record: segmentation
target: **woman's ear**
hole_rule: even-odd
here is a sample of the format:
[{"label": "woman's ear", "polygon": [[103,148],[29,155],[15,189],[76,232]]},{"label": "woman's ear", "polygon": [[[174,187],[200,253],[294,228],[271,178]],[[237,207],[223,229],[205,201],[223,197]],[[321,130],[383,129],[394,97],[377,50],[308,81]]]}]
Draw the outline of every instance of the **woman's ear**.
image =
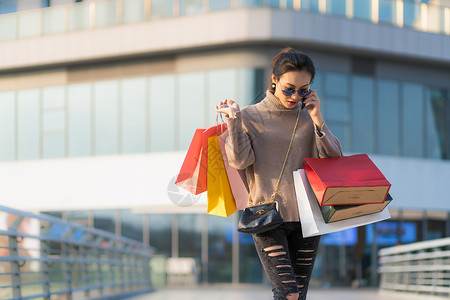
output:
[{"label": "woman's ear", "polygon": [[271,77],[271,84],[274,83],[276,84],[277,82],[276,78],[274,74],[272,74]]}]

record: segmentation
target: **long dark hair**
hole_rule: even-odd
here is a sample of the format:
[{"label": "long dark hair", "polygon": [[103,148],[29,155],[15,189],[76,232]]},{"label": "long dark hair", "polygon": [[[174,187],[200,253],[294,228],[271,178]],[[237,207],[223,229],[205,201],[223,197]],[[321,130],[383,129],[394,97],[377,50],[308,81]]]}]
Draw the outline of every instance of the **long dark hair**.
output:
[{"label": "long dark hair", "polygon": [[[311,82],[313,81],[315,74],[315,68],[313,63],[309,56],[305,54],[295,50],[293,48],[287,47],[281,51],[276,55],[272,61],[272,73],[278,81],[281,76],[285,73],[291,71],[302,71],[304,70],[311,74]],[[272,87],[272,82],[270,82],[269,90],[273,93],[275,92],[275,88]]]}]

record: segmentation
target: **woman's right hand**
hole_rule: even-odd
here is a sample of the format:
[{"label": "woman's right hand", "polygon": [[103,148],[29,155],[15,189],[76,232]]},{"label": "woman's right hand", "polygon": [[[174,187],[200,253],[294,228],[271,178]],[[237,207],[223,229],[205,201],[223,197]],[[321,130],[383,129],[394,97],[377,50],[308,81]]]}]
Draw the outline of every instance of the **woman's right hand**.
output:
[{"label": "woman's right hand", "polygon": [[218,106],[217,104],[216,107],[216,111],[219,113],[223,113],[227,115],[229,117],[234,118],[236,113],[240,111],[239,105],[234,101],[232,100],[226,99],[225,101],[221,101]]}]

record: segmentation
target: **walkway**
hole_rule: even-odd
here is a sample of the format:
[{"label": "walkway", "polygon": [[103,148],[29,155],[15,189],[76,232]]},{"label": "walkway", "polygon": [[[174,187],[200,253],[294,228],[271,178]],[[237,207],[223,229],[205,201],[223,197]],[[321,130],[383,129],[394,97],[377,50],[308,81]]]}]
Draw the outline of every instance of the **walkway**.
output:
[{"label": "walkway", "polygon": [[[158,290],[154,293],[130,298],[127,300],[176,300],[180,299],[185,300],[231,300],[249,300],[254,299],[263,300],[267,299],[268,300],[272,299],[272,295],[271,290],[264,286],[264,287],[239,288],[223,286],[211,287],[195,289],[186,289]],[[308,300],[398,300],[395,298],[379,295],[377,289],[362,288],[360,289],[340,289],[336,288],[328,289],[324,289],[312,288],[308,293]]]}]

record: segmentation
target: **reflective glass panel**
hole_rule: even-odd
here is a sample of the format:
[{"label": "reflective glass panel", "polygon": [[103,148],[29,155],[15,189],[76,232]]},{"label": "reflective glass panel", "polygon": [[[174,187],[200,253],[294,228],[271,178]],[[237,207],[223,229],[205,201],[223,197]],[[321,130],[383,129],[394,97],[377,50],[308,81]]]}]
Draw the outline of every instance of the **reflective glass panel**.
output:
[{"label": "reflective glass panel", "polygon": [[151,18],[156,18],[154,19],[161,18],[166,18],[171,17],[173,16],[174,6],[174,0],[152,0],[151,3]]},{"label": "reflective glass panel", "polygon": [[314,12],[318,12],[319,10],[319,6],[318,4],[319,0],[301,0],[301,10],[304,10]]},{"label": "reflective glass panel", "polygon": [[100,27],[111,26],[117,24],[117,4],[115,0],[105,0],[107,1],[102,1],[96,2],[95,9],[96,16],[95,25],[96,27]]},{"label": "reflective glass panel", "polygon": [[328,13],[335,15],[345,16],[346,14],[346,0],[327,0],[326,6],[327,12]]},{"label": "reflective glass panel", "polygon": [[325,87],[326,95],[328,96],[347,97],[349,93],[348,92],[348,78],[347,76],[343,74],[333,73],[326,73],[325,76]]},{"label": "reflective glass panel", "polygon": [[38,36],[40,34],[41,26],[41,16],[39,11],[35,11],[33,12],[23,13],[18,15],[18,36],[21,38],[34,36]]},{"label": "reflective glass panel", "polygon": [[342,100],[329,97],[326,101],[326,112],[327,120],[334,121],[346,122],[349,121],[349,106],[347,101]]},{"label": "reflective glass panel", "polygon": [[336,136],[341,144],[342,147],[344,152],[349,151],[350,151],[350,136],[349,129],[347,123],[331,121],[327,121],[327,125],[334,136]]},{"label": "reflective glass panel", "polygon": [[424,142],[423,138],[424,128],[424,91],[422,85],[413,83],[404,83],[402,91],[403,92],[402,103],[402,151],[404,156],[423,157],[424,155]]},{"label": "reflective glass panel", "polygon": [[126,23],[140,22],[145,20],[145,0],[128,0],[122,2],[123,4],[123,22]]},{"label": "reflective glass panel", "polygon": [[239,282],[244,283],[261,284],[263,279],[263,273],[264,271],[261,264],[257,253],[255,247],[252,236],[248,234],[243,233],[239,233]]},{"label": "reflective glass panel", "polygon": [[16,20],[17,16],[15,15],[7,16],[9,15],[4,15],[0,16],[0,29],[1,27],[0,34],[0,41],[5,40],[15,39],[16,37]]},{"label": "reflective glass panel", "polygon": [[89,221],[90,216],[91,212],[93,215],[93,212],[85,210],[83,211],[67,211],[66,213],[67,221],[89,227],[90,226]]},{"label": "reflective glass panel", "polygon": [[155,254],[159,254],[168,257],[170,257],[172,253],[172,224],[173,216],[170,214],[150,214],[149,217],[149,238],[150,246],[154,247],[156,251]]},{"label": "reflective glass panel", "polygon": [[43,26],[43,34],[49,34],[60,33],[65,31],[66,23],[65,25],[66,19],[65,13],[66,9],[64,8],[55,8],[53,7],[52,9],[48,9],[42,10],[43,20],[42,24]]},{"label": "reflective glass panel", "polygon": [[205,92],[206,78],[205,73],[199,72],[195,73],[187,73],[179,75],[178,86],[179,95],[178,98],[178,134],[179,132],[178,141],[178,150],[184,150],[188,149],[191,140],[196,128],[210,126],[214,124],[207,125],[206,118],[206,105]]},{"label": "reflective glass panel", "polygon": [[[221,101],[227,99],[231,99],[237,101],[241,106],[249,99],[237,99],[236,86],[236,71],[233,69],[225,69],[223,70],[219,70],[211,71],[207,73],[208,94],[207,101],[207,108],[208,124],[215,124],[216,114],[215,106]],[[248,84],[244,79],[242,86],[242,90],[243,89],[251,91],[252,87],[252,84]]]},{"label": "reflective glass panel", "polygon": [[209,3],[210,6],[209,7],[210,11],[224,10],[232,8],[231,7],[231,1],[215,0],[210,0]]},{"label": "reflective glass panel", "polygon": [[2,92],[0,95],[0,161],[6,161],[15,159],[15,122],[16,118],[15,105],[15,92]]},{"label": "reflective glass panel", "polygon": [[352,119],[352,144],[351,151],[361,153],[374,153],[375,149],[375,141],[374,137],[375,129],[375,117],[374,88],[374,83],[372,78],[355,76],[352,83]]},{"label": "reflective glass panel", "polygon": [[392,0],[379,0],[379,21],[382,22],[395,23],[396,13],[396,8],[397,2]]},{"label": "reflective glass panel", "polygon": [[356,0],[358,1],[353,1],[353,8],[354,10],[353,14],[355,18],[359,18],[367,20],[371,20],[371,0]]},{"label": "reflective glass panel", "polygon": [[178,214],[178,226],[179,244],[179,248],[178,252],[180,257],[191,257],[196,258],[198,264],[201,260],[201,239],[202,229],[207,230],[203,225],[203,219],[204,215],[198,214]]},{"label": "reflective glass panel", "polygon": [[61,110],[59,111],[47,111],[43,113],[43,131],[55,131],[60,130],[60,131],[64,130],[65,126],[65,112]]},{"label": "reflective glass panel", "polygon": [[43,138],[43,158],[63,158],[65,155],[65,141],[64,134],[58,134],[55,133],[51,134],[44,134],[42,138]]},{"label": "reflective glass panel", "polygon": [[428,96],[426,102],[426,150],[427,148],[426,156],[428,157],[440,159],[448,159],[450,155],[448,146],[450,135],[448,124],[450,124],[450,107],[446,89],[440,88],[432,88],[428,90]]},{"label": "reflective glass panel", "polygon": [[209,251],[208,272],[208,282],[213,283],[220,283],[231,282],[232,276],[232,231],[237,230],[232,222],[233,218],[226,218],[208,215],[208,247]]},{"label": "reflective glass panel", "polygon": [[[149,109],[149,131],[150,152],[173,151],[175,150],[175,143],[176,139],[175,134],[176,119],[175,102],[175,95],[176,91],[175,80],[175,75],[166,75],[162,76],[151,77],[149,83]],[[186,97],[179,96],[184,99]]]},{"label": "reflective glass panel", "polygon": [[113,209],[109,210],[94,210],[94,228],[100,229],[111,233],[116,234],[115,227],[116,221],[117,211]]},{"label": "reflective glass panel", "polygon": [[422,3],[415,1],[403,1],[403,25],[406,26],[416,27],[420,27],[420,4]]},{"label": "reflective glass panel", "polygon": [[[237,96],[235,99],[241,107],[261,101],[265,96],[265,92],[267,88],[265,85],[264,70],[262,69],[246,68],[238,69],[236,82],[237,86],[233,90],[236,92]],[[230,91],[228,95],[233,96],[232,90]]]},{"label": "reflective glass panel", "polygon": [[203,0],[181,0],[180,3],[180,15],[192,15],[202,13],[204,8],[203,7]]},{"label": "reflective glass panel", "polygon": [[13,0],[15,1],[0,1],[0,14],[6,14],[14,12],[18,11],[17,10],[17,0]]},{"label": "reflective glass panel", "polygon": [[262,0],[238,0],[238,6],[241,7],[259,7],[264,5],[264,1]]},{"label": "reflective glass panel", "polygon": [[399,85],[396,81],[386,80],[379,80],[377,87],[377,98],[376,104],[377,118],[377,153],[387,155],[400,155],[400,132],[399,128],[400,122],[399,123],[400,107],[399,109],[400,97]]},{"label": "reflective glass panel", "polygon": [[94,84],[94,116],[95,124],[94,122],[95,130],[95,154],[98,155],[118,154],[118,81],[104,81],[102,82],[98,82]]},{"label": "reflective glass panel", "polygon": [[120,210],[121,222],[121,236],[129,238],[143,243],[143,215],[141,214],[135,213],[129,210]]},{"label": "reflective glass panel", "polygon": [[69,156],[86,156],[91,155],[91,84],[78,84],[68,86],[68,148]]},{"label": "reflective glass panel", "polygon": [[89,29],[90,25],[90,13],[89,4],[76,4],[78,5],[73,5],[69,6],[69,31]]},{"label": "reflective glass panel", "polygon": [[145,152],[146,142],[145,132],[146,126],[145,122],[146,118],[146,78],[136,78],[132,79],[126,79],[121,82],[122,120],[122,153],[140,153]]},{"label": "reflective glass panel", "polygon": [[31,159],[39,159],[39,151],[40,143],[39,139],[40,131],[40,124],[39,89],[34,89],[30,90],[23,90],[18,92],[18,134],[18,160]]},{"label": "reflective glass panel", "polygon": [[60,86],[56,87],[42,88],[42,98],[43,102],[42,104],[44,109],[49,108],[63,108],[65,105],[65,94],[64,87]]}]

